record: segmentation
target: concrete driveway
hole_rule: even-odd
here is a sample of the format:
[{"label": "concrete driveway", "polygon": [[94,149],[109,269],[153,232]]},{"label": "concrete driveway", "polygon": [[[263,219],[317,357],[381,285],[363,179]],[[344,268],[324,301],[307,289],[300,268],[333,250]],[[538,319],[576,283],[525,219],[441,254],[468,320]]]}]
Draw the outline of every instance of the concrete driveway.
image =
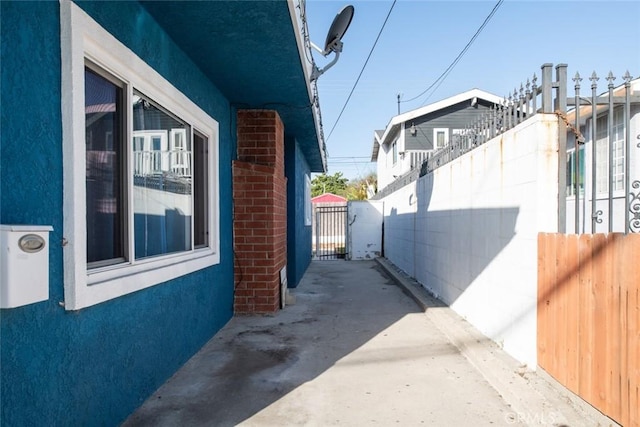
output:
[{"label": "concrete driveway", "polygon": [[384,261],[318,261],[312,263],[299,286],[291,292],[296,302],[273,316],[235,317],[180,370],[125,421],[124,426],[276,426],[297,425],[320,426],[404,425],[471,426],[529,425],[614,425],[611,421],[540,374],[526,371],[449,309],[427,295]]}]

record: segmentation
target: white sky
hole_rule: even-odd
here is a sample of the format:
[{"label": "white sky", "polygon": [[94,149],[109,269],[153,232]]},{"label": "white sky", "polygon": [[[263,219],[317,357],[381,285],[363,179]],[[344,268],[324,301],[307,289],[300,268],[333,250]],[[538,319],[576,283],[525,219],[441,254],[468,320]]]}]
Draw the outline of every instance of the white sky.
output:
[{"label": "white sky", "polygon": [[[344,46],[340,61],[318,79],[320,102],[329,158],[329,175],[341,171],[348,178],[353,179],[375,170],[375,165],[369,162],[375,129],[383,129],[398,111],[397,93],[407,100],[421,93],[441,75],[466,45],[498,1],[422,1],[401,0],[397,1],[375,49],[353,95],[330,137],[330,133],[361,70],[392,4],[392,0],[360,1],[306,0],[306,10],[311,40],[317,45],[323,45],[328,28],[339,10],[347,3],[355,6],[354,18],[343,40]],[[412,102],[401,103],[401,112],[412,110],[473,88],[478,88],[502,97],[536,74],[540,78],[540,65],[547,63],[567,63],[569,79],[579,70],[582,78],[582,93],[590,93],[589,75],[595,70],[600,78],[598,93],[606,90],[606,74],[611,70],[618,79],[613,84],[622,84],[621,76],[628,70],[633,77],[640,77],[640,1],[529,1],[505,0],[460,61],[440,86]],[[319,67],[329,62],[333,54],[326,59],[314,51],[314,56]]]}]

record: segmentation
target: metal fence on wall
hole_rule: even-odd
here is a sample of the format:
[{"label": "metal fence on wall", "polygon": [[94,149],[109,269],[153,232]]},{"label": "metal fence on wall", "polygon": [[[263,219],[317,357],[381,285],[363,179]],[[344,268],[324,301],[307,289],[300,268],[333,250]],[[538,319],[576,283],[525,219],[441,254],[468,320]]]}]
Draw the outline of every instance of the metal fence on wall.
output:
[{"label": "metal fence on wall", "polygon": [[[493,105],[488,113],[482,116],[474,122],[467,125],[459,134],[455,135],[450,144],[434,152],[426,159],[421,168],[421,176],[426,174],[511,129],[537,113],[553,113],[552,91],[554,87],[559,90],[552,80],[552,64],[547,63],[541,66],[541,82],[538,86],[538,76],[534,73],[531,79],[527,79],[526,83],[521,83],[519,89],[515,89],[504,98],[502,103]],[[564,72],[566,82],[566,65],[562,64],[556,67],[560,76]]]},{"label": "metal fence on wall", "polygon": [[[633,80],[628,71],[622,77],[623,83],[616,89],[614,84],[615,78],[611,72],[607,76],[607,91],[597,96],[599,78],[594,72],[590,78],[592,91],[590,97],[580,97],[580,83],[582,79],[577,72],[574,78],[574,97],[568,97],[567,64],[555,65],[556,76],[553,80],[553,65],[548,63],[541,66],[541,81],[539,85],[536,74],[504,98],[502,103],[492,106],[489,112],[467,127],[452,139],[449,145],[430,154],[420,167],[420,177],[427,174],[509,130],[539,113],[549,113],[558,115],[559,133],[558,198],[559,216],[558,231],[567,232],[567,222],[572,223],[575,233],[611,231],[640,232],[640,141],[640,135],[631,135],[633,106],[637,118],[636,133],[640,125],[640,79]],[[585,145],[589,145],[590,166],[587,171],[581,158]],[[598,158],[599,153],[603,153],[607,160],[605,165]],[[572,212],[567,212],[567,195],[572,205]],[[607,228],[598,227],[603,221],[603,216],[607,218]],[[606,123],[606,129],[598,130],[599,123]],[[590,183],[590,192],[584,185]],[[613,202],[619,198],[619,207]]]},{"label": "metal fence on wall", "polygon": [[[640,122],[640,80],[633,81],[628,71],[622,77],[623,84],[616,88],[614,84],[616,79],[611,71],[606,75],[607,90],[598,96],[598,77],[594,71],[589,78],[591,85],[591,95],[583,98],[580,94],[582,78],[578,72],[573,78],[574,97],[567,100],[567,104],[574,107],[566,115],[558,114],[569,130],[569,138],[573,140],[569,145],[569,155],[566,160],[567,166],[567,194],[574,198],[573,220],[575,233],[606,231],[640,232],[640,142],[635,142],[640,138],[639,125],[634,126],[639,135],[632,135],[632,105],[635,105],[636,122]],[[602,217],[606,217],[606,227],[598,226],[604,222]],[[616,199],[620,200],[615,206]]]}]

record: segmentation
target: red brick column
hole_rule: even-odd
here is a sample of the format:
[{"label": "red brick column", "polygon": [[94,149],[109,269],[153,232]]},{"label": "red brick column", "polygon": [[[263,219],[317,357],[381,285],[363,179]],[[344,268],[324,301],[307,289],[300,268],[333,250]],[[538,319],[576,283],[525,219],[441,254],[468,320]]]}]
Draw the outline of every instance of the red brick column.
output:
[{"label": "red brick column", "polygon": [[235,260],[235,283],[234,310],[237,314],[250,313],[271,313],[279,310],[280,296],[280,271],[286,264],[286,179],[284,175],[284,127],[277,113],[269,110],[244,110],[238,112],[237,128],[238,146],[238,160],[233,162],[234,236]]}]

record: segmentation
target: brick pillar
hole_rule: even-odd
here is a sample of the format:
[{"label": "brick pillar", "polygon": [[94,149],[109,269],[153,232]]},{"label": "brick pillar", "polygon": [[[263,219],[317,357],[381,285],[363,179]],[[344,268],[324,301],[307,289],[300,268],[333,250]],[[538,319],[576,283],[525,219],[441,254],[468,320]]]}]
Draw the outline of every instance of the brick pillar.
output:
[{"label": "brick pillar", "polygon": [[238,160],[233,162],[234,235],[235,261],[235,280],[234,311],[239,314],[248,313],[271,313],[279,310],[280,298],[280,271],[286,264],[286,179],[284,175],[284,127],[276,111],[266,110],[241,110],[237,116]]}]

